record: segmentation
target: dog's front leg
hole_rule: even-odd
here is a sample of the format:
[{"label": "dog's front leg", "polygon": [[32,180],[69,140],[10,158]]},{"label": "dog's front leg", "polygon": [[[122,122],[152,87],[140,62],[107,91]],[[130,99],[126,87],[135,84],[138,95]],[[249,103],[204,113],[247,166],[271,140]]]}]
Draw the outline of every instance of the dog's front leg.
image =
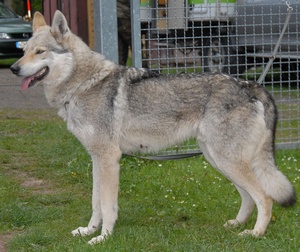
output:
[{"label": "dog's front leg", "polygon": [[96,244],[102,242],[108,235],[112,233],[115,223],[117,219],[118,205],[118,197],[119,175],[119,160],[121,156],[121,152],[117,153],[113,150],[109,154],[101,159],[100,180],[101,209],[103,222],[102,225],[101,235],[94,238],[89,241],[89,244]]},{"label": "dog's front leg", "polygon": [[92,234],[99,229],[102,221],[102,228],[101,235],[94,238],[88,244],[95,244],[100,242],[104,240],[106,236],[112,233],[114,225],[116,221],[117,217],[117,212],[118,208],[117,203],[118,192],[119,178],[119,160],[121,156],[121,151],[117,148],[107,148],[105,152],[100,155],[92,155],[93,165],[93,194],[92,198],[93,210],[93,214],[89,223],[88,227],[80,227],[72,232],[74,236],[75,235],[79,235],[83,236]]},{"label": "dog's front leg", "polygon": [[100,169],[100,164],[98,156],[94,155],[92,155],[92,159],[93,169],[92,173],[93,175],[93,181],[92,202],[92,216],[89,223],[87,227],[80,227],[72,231],[73,236],[85,236],[93,234],[95,232],[100,229],[100,227],[102,219],[101,204],[100,191],[100,182],[101,178]]}]

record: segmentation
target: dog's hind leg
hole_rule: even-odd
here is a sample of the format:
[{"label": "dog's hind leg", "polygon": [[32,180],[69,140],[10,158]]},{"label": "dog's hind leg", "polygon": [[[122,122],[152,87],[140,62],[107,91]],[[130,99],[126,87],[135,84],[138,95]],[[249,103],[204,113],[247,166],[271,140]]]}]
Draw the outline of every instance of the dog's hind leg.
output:
[{"label": "dog's hind leg", "polygon": [[250,217],[253,212],[255,205],[255,203],[250,195],[245,190],[240,187],[236,185],[235,186],[239,193],[241,197],[242,201],[240,209],[237,216],[236,215],[236,219],[228,220],[224,225],[225,228],[235,227],[239,225],[240,224],[246,223],[247,221]]},{"label": "dog's hind leg", "polygon": [[264,235],[264,234],[271,219],[273,202],[272,198],[268,196],[263,192],[262,192],[260,188],[259,190],[252,190],[251,192],[251,196],[254,200],[258,210],[256,223],[253,230],[245,230],[238,235],[242,236],[247,235],[253,235],[257,237],[260,236]]},{"label": "dog's hind leg", "polygon": [[[236,218],[240,223],[245,223],[250,216],[253,210],[254,205],[253,202],[255,202],[258,211],[257,216],[257,220],[253,230],[246,230],[238,235],[247,235],[262,236],[265,232],[271,218],[273,201],[271,197],[266,194],[263,189],[262,186],[256,177],[251,167],[246,163],[240,163],[231,166],[232,170],[228,173],[224,173],[233,183],[237,185],[238,190],[242,198],[242,204],[238,214]],[[223,171],[223,168],[219,169]]]},{"label": "dog's hind leg", "polygon": [[203,153],[207,160],[224,175],[235,184],[242,198],[242,204],[236,219],[228,221],[226,226],[235,226],[239,223],[245,223],[252,213],[254,207],[254,203],[256,204],[258,211],[257,221],[253,230],[246,230],[240,234],[242,235],[246,235],[250,234],[256,236],[260,236],[264,234],[270,220],[273,202],[272,198],[266,194],[260,182],[254,173],[249,161],[244,161],[235,153],[227,153],[227,155],[222,154],[223,149],[216,150],[215,146],[206,143],[204,144],[200,142]]},{"label": "dog's hind leg", "polygon": [[[249,235],[260,236],[264,234],[269,223],[271,218],[273,201],[271,197],[266,194],[263,189],[262,186],[256,177],[250,165],[246,163],[241,162],[239,163],[230,165],[231,170],[226,169],[227,173],[225,171],[224,173],[233,183],[237,185],[238,191],[240,192],[242,199],[242,204],[239,212],[236,218],[238,221],[245,222],[250,216],[253,210],[253,201],[255,202],[258,211],[257,216],[257,220],[253,230],[246,230],[239,234],[242,235]],[[224,168],[219,166],[220,170],[222,171]]]}]

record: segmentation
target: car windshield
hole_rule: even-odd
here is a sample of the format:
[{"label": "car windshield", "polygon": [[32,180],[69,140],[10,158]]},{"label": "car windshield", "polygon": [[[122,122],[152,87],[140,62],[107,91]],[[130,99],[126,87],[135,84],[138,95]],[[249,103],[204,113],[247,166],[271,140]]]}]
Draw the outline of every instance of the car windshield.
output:
[{"label": "car windshield", "polygon": [[1,19],[6,18],[14,18],[18,17],[17,15],[5,6],[1,4],[0,5],[0,17]]}]

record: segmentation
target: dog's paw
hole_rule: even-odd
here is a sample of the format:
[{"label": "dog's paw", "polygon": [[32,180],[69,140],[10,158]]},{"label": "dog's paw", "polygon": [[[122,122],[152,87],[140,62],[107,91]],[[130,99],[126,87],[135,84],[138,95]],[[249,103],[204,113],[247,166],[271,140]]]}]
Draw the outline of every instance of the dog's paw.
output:
[{"label": "dog's paw", "polygon": [[100,235],[99,236],[92,238],[88,243],[88,244],[93,245],[98,244],[102,242],[106,239],[106,236]]},{"label": "dog's paw", "polygon": [[76,229],[71,232],[73,236],[87,236],[93,233],[94,232],[90,232],[90,229],[89,231],[88,227],[80,227]]},{"label": "dog's paw", "polygon": [[234,228],[239,226],[240,224],[238,220],[234,219],[233,220],[229,220],[223,225],[226,229],[229,228]]},{"label": "dog's paw", "polygon": [[247,236],[252,236],[256,237],[260,236],[260,234],[254,230],[245,230],[237,235],[242,236],[244,237]]}]

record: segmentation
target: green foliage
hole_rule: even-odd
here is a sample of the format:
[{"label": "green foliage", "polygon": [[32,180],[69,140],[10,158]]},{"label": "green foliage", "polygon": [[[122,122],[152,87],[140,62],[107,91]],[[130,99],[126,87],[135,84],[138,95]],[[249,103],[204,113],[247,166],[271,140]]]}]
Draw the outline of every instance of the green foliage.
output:
[{"label": "green foliage", "polygon": [[[119,194],[119,218],[112,236],[102,244],[91,246],[86,243],[91,237],[72,237],[70,231],[88,223],[91,212],[91,160],[79,142],[68,132],[64,123],[57,117],[53,111],[45,110],[28,111],[24,110],[7,110],[0,110],[0,238],[10,236],[8,247],[9,251],[143,251],[298,251],[300,246],[300,234],[299,221],[300,209],[299,204],[292,208],[285,209],[275,205],[271,222],[265,236],[261,238],[240,237],[236,234],[246,228],[251,228],[255,222],[255,213],[247,225],[231,230],[225,230],[222,225],[229,219],[234,218],[239,208],[240,200],[234,186],[210,166],[202,156],[176,161],[151,161],[133,157],[124,156],[121,161],[120,189]],[[278,167],[289,177],[299,193],[300,185],[299,150],[276,151]],[[41,183],[27,183],[36,181]]]},{"label": "green foliage", "polygon": [[[19,15],[21,16],[25,16],[27,14],[26,10],[26,1],[16,0],[14,0],[12,6],[13,10]],[[31,0],[31,7],[32,15],[35,11],[39,11],[42,12],[42,0]]]}]

